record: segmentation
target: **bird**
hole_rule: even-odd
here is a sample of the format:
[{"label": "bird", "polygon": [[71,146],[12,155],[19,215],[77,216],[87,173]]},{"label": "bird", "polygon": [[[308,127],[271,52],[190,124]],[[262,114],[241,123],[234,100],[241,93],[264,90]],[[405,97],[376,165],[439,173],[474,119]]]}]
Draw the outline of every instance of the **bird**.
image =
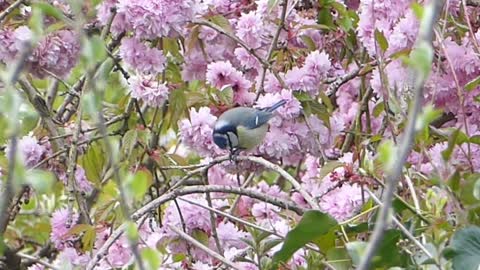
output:
[{"label": "bird", "polygon": [[286,100],[283,99],[269,107],[259,109],[250,107],[236,107],[228,110],[221,114],[215,123],[213,131],[213,140],[216,145],[222,149],[229,149],[232,157],[240,151],[252,149],[262,143],[268,130],[268,122],[274,115],[275,110],[286,104]]}]

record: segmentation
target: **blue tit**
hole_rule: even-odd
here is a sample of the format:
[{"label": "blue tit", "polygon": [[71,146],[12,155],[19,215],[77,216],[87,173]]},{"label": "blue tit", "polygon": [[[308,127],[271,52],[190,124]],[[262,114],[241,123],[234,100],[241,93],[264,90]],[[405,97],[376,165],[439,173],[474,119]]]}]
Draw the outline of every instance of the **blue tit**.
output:
[{"label": "blue tit", "polygon": [[285,104],[286,100],[281,100],[270,107],[259,109],[248,107],[238,107],[225,111],[217,120],[214,127],[213,135],[213,139],[216,145],[223,149],[229,149],[233,153],[240,150],[246,150],[251,149],[260,144],[261,144],[268,130],[268,122],[274,115],[274,111]]}]

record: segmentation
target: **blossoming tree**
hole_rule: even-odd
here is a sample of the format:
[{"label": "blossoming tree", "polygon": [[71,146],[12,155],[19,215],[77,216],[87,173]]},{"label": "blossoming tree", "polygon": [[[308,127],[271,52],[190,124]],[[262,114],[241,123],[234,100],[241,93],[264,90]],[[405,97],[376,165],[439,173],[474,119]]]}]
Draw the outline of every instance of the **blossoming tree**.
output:
[{"label": "blossoming tree", "polygon": [[[478,269],[480,262],[480,97],[480,2],[475,0],[316,0],[138,0],[46,1],[0,0],[0,269],[386,269],[393,266],[408,269]],[[276,111],[264,141],[252,151],[243,151],[233,160],[212,141],[213,126],[221,113],[235,106],[267,107],[283,99],[287,103]]]}]

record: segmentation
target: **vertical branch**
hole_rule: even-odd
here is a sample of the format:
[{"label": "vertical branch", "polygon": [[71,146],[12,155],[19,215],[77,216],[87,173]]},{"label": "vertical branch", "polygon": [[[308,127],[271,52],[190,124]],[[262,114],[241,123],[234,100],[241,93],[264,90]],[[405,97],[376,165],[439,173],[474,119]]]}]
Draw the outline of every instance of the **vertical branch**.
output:
[{"label": "vertical branch", "polygon": [[12,183],[14,175],[16,159],[16,155],[18,139],[15,133],[11,138],[10,145],[10,150],[8,154],[9,163],[8,168],[9,170],[4,189],[4,191],[0,199],[0,233],[4,233],[8,225],[10,218],[10,214],[8,213],[8,209],[13,197],[13,190]]},{"label": "vertical branch", "polygon": [[[10,219],[9,206],[14,196],[13,183],[16,160],[16,154],[18,142],[18,138],[17,138],[19,130],[17,123],[17,119],[9,119],[14,125],[12,128],[12,133],[10,136],[10,151],[7,153],[9,161],[8,169],[9,168],[7,179],[5,183],[4,192],[0,196],[0,233],[3,234],[7,227]],[[32,51],[33,48],[31,43],[27,42],[23,44],[22,49],[19,54],[18,60],[14,64],[11,72],[5,81],[5,91],[13,91],[14,85],[18,79],[19,76],[25,65],[26,60]],[[18,110],[18,108],[14,108],[14,110]]]},{"label": "vertical branch", "polygon": [[[278,40],[282,30],[284,29],[286,16],[287,14],[288,0],[285,0],[281,3],[282,9],[279,25],[273,38],[266,57],[266,63],[270,63],[274,51],[277,47]],[[264,65],[262,70],[260,83],[259,87],[257,91],[256,99],[257,101],[260,96],[264,90],[264,86],[266,75],[267,69],[268,71],[268,65]]]},{"label": "vertical branch", "polygon": [[[210,215],[211,227],[212,237],[214,238],[217,248],[218,252],[223,255],[225,253],[224,252],[219,239],[216,228],[216,219],[215,214],[211,211],[209,211]],[[209,192],[205,192],[207,203],[210,208],[213,208],[211,197]],[[204,172],[203,178],[204,180],[204,184],[208,186],[208,167]]]},{"label": "vertical branch", "polygon": [[[406,128],[397,151],[398,157],[391,170],[387,173],[386,180],[386,185],[385,192],[380,211],[378,215],[374,230],[364,255],[357,269],[362,270],[370,269],[371,261],[376,253],[382,241],[389,222],[392,200],[394,195],[400,178],[402,174],[402,170],[412,146],[414,138],[416,121],[422,107],[423,91],[423,86],[426,79],[426,74],[419,75],[417,71],[413,92],[413,100],[409,112]],[[429,46],[432,51],[433,49],[431,44],[433,38],[434,26],[443,6],[443,1],[437,0],[431,2],[425,7],[424,16],[417,41],[417,45]]]},{"label": "vertical branch", "polygon": [[80,210],[83,219],[84,219],[90,224],[92,224],[88,211],[84,207],[85,205],[83,199],[79,193],[76,186],[75,171],[76,171],[78,154],[78,145],[79,135],[81,130],[82,108],[80,107],[77,117],[77,121],[75,127],[72,140],[72,144],[70,148],[69,155],[67,171],[67,181],[68,197],[68,201],[69,217],[67,221],[67,225],[71,223],[71,216],[73,212],[73,201],[77,200],[76,201]]}]

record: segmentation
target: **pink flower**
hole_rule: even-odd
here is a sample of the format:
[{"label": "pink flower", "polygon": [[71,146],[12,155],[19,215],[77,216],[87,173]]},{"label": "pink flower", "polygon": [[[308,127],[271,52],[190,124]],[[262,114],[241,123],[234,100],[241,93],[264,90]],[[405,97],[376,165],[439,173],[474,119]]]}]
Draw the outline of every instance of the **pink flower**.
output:
[{"label": "pink flower", "polygon": [[[279,92],[283,89],[282,86],[278,80],[273,73],[269,72],[267,72],[264,84],[264,91],[267,93],[275,93]],[[257,84],[258,86],[260,82],[257,81]]]},{"label": "pink flower", "polygon": [[195,15],[200,10],[196,2],[192,0],[183,0],[179,1],[169,0],[156,0],[152,1],[148,0],[119,0],[117,6],[118,14],[123,14],[125,17],[125,21],[128,22],[128,29],[134,30],[136,37],[140,38],[153,39],[164,36],[173,37],[184,31],[185,26]]},{"label": "pink flower", "polygon": [[69,265],[76,266],[81,266],[85,267],[91,259],[87,254],[83,254],[74,248],[72,247],[67,247],[61,251],[58,256],[59,260],[62,262],[67,262],[71,264]]},{"label": "pink flower", "polygon": [[190,120],[186,119],[180,121],[179,125],[180,133],[181,138],[183,143],[203,156],[210,156],[222,153],[222,150],[214,144],[212,135],[213,133],[213,127],[217,118],[213,115],[208,107],[201,107],[198,111],[194,108],[191,108],[190,113]]},{"label": "pink flower", "polygon": [[242,73],[234,68],[229,61],[219,61],[209,64],[207,68],[206,79],[209,84],[214,87],[221,89],[226,86],[232,87],[234,94],[234,101],[239,104],[245,105],[247,104],[251,104],[255,98],[255,94],[248,91],[252,86],[251,82],[244,78]]},{"label": "pink flower", "polygon": [[[106,0],[100,3],[97,7],[97,19],[103,27],[108,23],[108,21],[112,14],[111,9],[116,7],[118,0]],[[121,33],[125,31],[132,26],[126,21],[125,14],[117,12],[112,22],[111,29],[112,33],[117,36]]]},{"label": "pink flower", "polygon": [[184,57],[184,62],[182,65],[182,79],[186,81],[205,80],[205,75],[207,68],[208,63],[206,60],[206,56],[199,49],[195,49],[189,51]]},{"label": "pink flower", "polygon": [[388,0],[360,0],[360,9],[359,20],[357,30],[359,39],[371,56],[376,55],[376,47],[374,33],[376,28],[383,33],[387,40],[391,33],[393,26],[397,21],[409,8],[411,1],[407,0],[396,1]]},{"label": "pink flower", "polygon": [[404,18],[400,19],[400,21],[395,25],[391,34],[388,38],[388,42],[389,46],[388,49],[387,54],[391,54],[399,51],[404,49],[411,48],[415,42],[419,27],[419,22],[415,15],[414,15],[413,11],[409,11]]},{"label": "pink flower", "polygon": [[[187,233],[191,233],[195,230],[202,230],[203,232],[210,233],[211,227],[209,210],[189,203],[181,200],[177,200],[180,209]],[[165,211],[164,224],[168,224],[182,229],[182,220],[175,203],[171,203]],[[206,199],[201,195],[189,195],[184,198],[204,205],[208,205]],[[177,234],[171,231],[168,227],[162,228],[168,235],[173,236]]]},{"label": "pink flower", "polygon": [[[367,200],[368,196],[365,193],[362,199],[362,189],[357,184],[353,184],[346,182],[339,185],[340,178],[344,175],[345,169],[344,167],[337,168],[325,177],[319,180],[318,177],[321,168],[318,163],[318,159],[308,155],[306,161],[307,169],[302,179],[302,187],[309,192],[313,197],[318,199],[321,210],[326,212],[336,219],[340,221],[346,220],[353,215],[363,203],[363,199]],[[353,156],[351,153],[346,153],[339,161],[354,167],[355,168],[359,166],[352,163]],[[293,199],[297,202],[301,202],[301,194],[295,194]]]},{"label": "pink flower", "polygon": [[290,134],[281,128],[270,126],[270,130],[266,135],[264,142],[258,147],[259,152],[267,155],[273,158],[280,159],[288,156],[294,152],[294,151],[298,151],[299,143],[298,138],[294,134]]},{"label": "pink flower", "polygon": [[[235,174],[231,174],[227,172],[223,166],[219,165],[215,165],[208,170],[208,178],[209,184],[214,185],[238,186],[237,176]],[[242,184],[243,181],[243,176],[240,176],[240,180]]]},{"label": "pink flower", "polygon": [[42,265],[38,263],[37,263],[35,264],[34,264],[31,266],[26,269],[28,270],[45,270],[45,266]]},{"label": "pink flower", "polygon": [[69,231],[77,222],[79,215],[76,213],[70,213],[67,208],[62,208],[53,212],[51,220],[51,224],[52,230],[50,236],[50,238],[54,244],[57,249],[62,250],[66,248],[71,246],[70,241],[74,240],[74,236],[65,236]]},{"label": "pink flower", "polygon": [[151,48],[147,46],[136,38],[124,38],[122,41],[119,54],[128,66],[142,73],[147,74],[156,74],[160,73],[164,70],[166,62],[166,58],[164,56],[162,51],[155,48]]},{"label": "pink flower", "polygon": [[253,216],[258,220],[264,220],[275,221],[281,219],[279,213],[281,212],[281,208],[265,202],[260,202],[253,204],[251,211]]},{"label": "pink flower", "polygon": [[195,262],[192,266],[192,270],[212,270],[215,268],[209,264],[204,263],[199,261]]},{"label": "pink flower", "polygon": [[253,69],[257,71],[258,73],[262,68],[261,63],[259,62],[257,58],[256,58],[244,48],[240,47],[235,49],[234,53],[236,57],[240,62],[243,67],[247,69]]},{"label": "pink flower", "polygon": [[317,50],[312,52],[306,57],[304,66],[303,67],[310,76],[321,78],[326,78],[327,73],[328,73],[331,68],[331,63],[329,57],[325,52],[321,52]]},{"label": "pink flower", "polygon": [[[47,145],[41,145],[37,138],[31,135],[23,136],[18,142],[17,147],[18,152],[17,152],[27,168],[31,168],[38,164],[45,156],[48,152],[48,148]],[[4,152],[8,153],[11,151],[9,143]],[[9,155],[7,153],[7,158]]]},{"label": "pink flower", "polygon": [[137,75],[138,76],[133,76],[129,79],[131,94],[132,97],[141,100],[151,107],[161,107],[167,98],[169,94],[169,90],[165,83],[161,83],[149,76]]},{"label": "pink flower", "polygon": [[[75,182],[75,186],[76,190],[85,194],[89,194],[93,191],[93,187],[92,183],[88,180],[86,176],[85,171],[81,166],[77,165],[76,164],[74,180]],[[58,176],[63,182],[66,188],[67,186],[68,188],[68,177],[65,172]]]},{"label": "pink flower", "polygon": [[7,28],[0,29],[0,61],[3,61],[5,63],[11,62],[15,58],[17,53],[21,50],[23,45],[31,39],[32,35],[30,29],[26,26],[20,26],[14,30]]},{"label": "pink flower", "polygon": [[60,77],[66,77],[70,72],[72,68],[76,65],[80,51],[80,44],[74,32],[70,30],[60,30],[50,34],[43,40],[42,40],[29,59],[31,62],[31,72],[35,74],[37,77],[42,78],[48,75],[44,70],[47,70]]},{"label": "pink flower", "polygon": [[[248,239],[248,233],[239,230],[233,223],[229,222],[222,222],[217,225],[217,234],[223,248],[225,249],[229,249],[233,247],[238,248],[246,248],[246,243],[241,239]],[[211,246],[215,246],[214,240],[212,238],[212,242]]]},{"label": "pink flower", "polygon": [[214,62],[209,64],[207,68],[206,77],[207,82],[212,86],[220,89],[227,85],[233,85],[233,83],[241,80],[243,76],[240,71],[236,70],[229,61],[220,61]]},{"label": "pink flower", "polygon": [[239,19],[236,26],[236,32],[237,36],[245,42],[249,46],[254,49],[258,48],[262,45],[261,40],[263,34],[264,26],[260,16],[255,12],[251,11],[251,12],[242,15]]},{"label": "pink flower", "polygon": [[108,253],[106,257],[106,259],[110,265],[111,265],[116,268],[119,268],[127,266],[131,264],[132,262],[132,255],[130,247],[127,239],[125,235],[123,235],[118,239],[116,240],[112,246],[108,249]]}]

